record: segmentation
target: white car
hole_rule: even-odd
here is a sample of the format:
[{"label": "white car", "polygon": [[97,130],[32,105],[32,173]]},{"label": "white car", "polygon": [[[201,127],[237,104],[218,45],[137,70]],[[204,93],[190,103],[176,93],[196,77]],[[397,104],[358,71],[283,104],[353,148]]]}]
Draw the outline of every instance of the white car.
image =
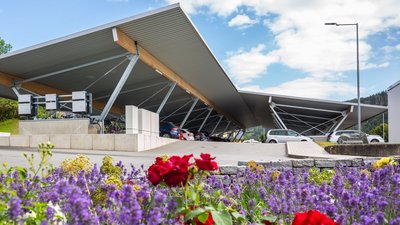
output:
[{"label": "white car", "polygon": [[[338,142],[338,140],[341,135],[348,134],[356,134],[360,132],[356,130],[339,130],[328,134],[328,141],[331,142]],[[381,136],[377,135],[373,135],[365,134],[367,137],[368,143],[383,143],[385,142],[383,138]]]},{"label": "white car", "polygon": [[251,139],[243,141],[243,143],[258,143],[260,142],[254,139]]},{"label": "white car", "polygon": [[181,129],[181,130],[183,137],[184,140],[193,141],[194,141],[194,134],[190,132],[186,129]]},{"label": "white car", "polygon": [[266,143],[282,143],[298,141],[305,141],[310,142],[314,140],[306,136],[304,136],[292,130],[288,129],[272,129],[267,132],[267,133]]}]

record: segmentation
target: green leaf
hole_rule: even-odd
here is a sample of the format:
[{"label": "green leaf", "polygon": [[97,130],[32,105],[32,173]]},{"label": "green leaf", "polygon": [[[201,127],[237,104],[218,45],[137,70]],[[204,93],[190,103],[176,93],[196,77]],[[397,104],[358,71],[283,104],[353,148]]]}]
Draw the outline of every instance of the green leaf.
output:
[{"label": "green leaf", "polygon": [[191,220],[195,217],[204,212],[206,211],[202,208],[197,208],[193,210],[185,215],[185,221]]},{"label": "green leaf", "polygon": [[24,168],[20,167],[16,167],[17,172],[18,170],[18,175],[24,180],[26,179],[27,175],[27,170]]},{"label": "green leaf", "polygon": [[272,223],[276,222],[278,218],[275,216],[269,215],[265,215],[260,218],[263,220],[264,220],[268,221]]},{"label": "green leaf", "polygon": [[218,203],[217,209],[220,210],[225,210],[226,208],[225,204],[221,201]]},{"label": "green leaf", "polygon": [[211,211],[211,214],[214,221],[216,225],[232,225],[232,219],[230,214],[226,211]]},{"label": "green leaf", "polygon": [[245,216],[240,213],[236,212],[232,212],[231,214],[235,219],[240,220],[244,220],[245,218]]},{"label": "green leaf", "polygon": [[188,196],[193,202],[195,202],[197,197],[197,194],[195,190],[193,189],[189,189]]},{"label": "green leaf", "polygon": [[207,220],[209,216],[209,213],[208,212],[205,212],[201,213],[201,214],[197,216],[197,218],[200,222],[204,224]]}]

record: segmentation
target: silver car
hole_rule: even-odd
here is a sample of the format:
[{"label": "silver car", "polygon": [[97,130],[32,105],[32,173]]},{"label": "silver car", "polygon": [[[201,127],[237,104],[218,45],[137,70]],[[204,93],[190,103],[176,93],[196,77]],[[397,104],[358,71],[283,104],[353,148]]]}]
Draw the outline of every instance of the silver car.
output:
[{"label": "silver car", "polygon": [[[360,133],[359,131],[355,130],[338,130],[328,134],[328,142],[338,142],[336,143],[343,142],[346,138],[348,135],[353,136],[357,135],[361,137],[362,136],[366,136],[367,142],[368,143],[384,143],[385,141],[381,136],[377,135],[372,135],[366,134],[362,132]],[[342,136],[344,136],[344,138],[340,139],[338,139]],[[362,140],[362,138],[360,138],[360,143]]]},{"label": "silver car", "polygon": [[267,132],[266,141],[264,142],[269,143],[282,143],[298,141],[312,141],[314,140],[306,136],[304,136],[300,134],[295,131],[288,129],[272,129]]}]

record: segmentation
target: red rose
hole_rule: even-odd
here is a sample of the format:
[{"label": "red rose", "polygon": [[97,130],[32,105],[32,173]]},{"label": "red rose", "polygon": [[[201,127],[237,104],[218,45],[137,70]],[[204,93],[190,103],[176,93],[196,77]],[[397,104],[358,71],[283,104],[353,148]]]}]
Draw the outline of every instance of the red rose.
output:
[{"label": "red rose", "polygon": [[156,185],[160,183],[162,179],[161,175],[160,174],[159,169],[157,165],[153,164],[153,166],[152,164],[148,170],[148,180],[154,185]]},{"label": "red rose", "polygon": [[195,159],[196,164],[199,169],[202,170],[208,170],[206,171],[213,170],[217,170],[218,168],[217,162],[213,161],[215,158],[215,157],[213,158],[208,154],[201,153],[200,157],[202,158],[200,159]]},{"label": "red rose", "polygon": [[311,210],[307,212],[299,212],[295,214],[295,217],[293,221],[292,220],[292,225],[339,225],[339,224],[335,222],[330,218],[324,214],[323,214],[316,210]]},{"label": "red rose", "polygon": [[177,156],[173,156],[167,159],[159,157],[156,158],[156,162],[149,167],[148,172],[148,178],[150,182],[154,185],[156,185],[163,181],[170,187],[185,183],[189,176],[188,169],[190,165],[189,162],[190,158],[194,155],[186,155],[182,157]]}]

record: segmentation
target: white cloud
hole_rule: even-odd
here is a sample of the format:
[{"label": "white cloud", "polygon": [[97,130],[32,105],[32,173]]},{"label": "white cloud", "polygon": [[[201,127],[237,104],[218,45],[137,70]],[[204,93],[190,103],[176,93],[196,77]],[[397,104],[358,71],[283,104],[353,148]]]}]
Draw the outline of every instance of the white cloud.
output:
[{"label": "white cloud", "polygon": [[[325,96],[333,95],[339,91],[346,93],[346,82],[334,80],[338,73],[356,70],[356,34],[355,26],[325,26],[324,22],[353,23],[359,23],[359,40],[360,68],[364,70],[389,66],[388,62],[378,64],[371,62],[374,54],[371,44],[367,42],[367,37],[382,31],[386,32],[389,28],[400,27],[400,0],[383,0],[379,1],[365,0],[311,0],[307,1],[283,0],[179,0],[179,2],[192,14],[197,14],[200,10],[226,18],[244,10],[248,16],[252,11],[257,18],[264,19],[264,26],[274,34],[274,40],[276,48],[269,53],[259,48],[265,43],[259,43],[248,52],[240,51],[235,55],[229,55],[225,62],[229,73],[238,84],[248,83],[265,74],[269,66],[273,63],[280,63],[291,68],[308,73],[307,78],[297,79],[293,76],[294,81],[285,83],[271,90],[297,94],[308,88],[310,93],[314,93],[310,96]],[[311,80],[324,88],[317,88],[307,82]],[[400,50],[400,46],[395,46],[392,51]],[[175,0],[164,0],[168,2],[178,2]],[[247,57],[253,57],[255,62]]]},{"label": "white cloud", "polygon": [[356,87],[352,85],[346,83],[342,81],[328,81],[322,78],[310,76],[303,78],[297,79],[287,82],[275,87],[263,88],[258,85],[250,85],[241,87],[238,89],[244,90],[285,95],[312,98],[322,99],[326,99],[333,96],[336,100],[337,99],[347,100],[356,97]]},{"label": "white cloud", "polygon": [[387,53],[390,53],[396,51],[400,51],[400,44],[393,46],[385,46],[381,48]]},{"label": "white cloud", "polygon": [[237,27],[240,29],[242,29],[250,27],[253,25],[258,23],[258,20],[254,19],[255,20],[250,19],[247,15],[242,14],[238,14],[228,22],[228,25],[231,27]]},{"label": "white cloud", "polygon": [[265,73],[269,65],[278,61],[278,57],[272,53],[266,54],[262,52],[265,50],[265,45],[261,44],[247,51],[239,50],[236,52],[230,53],[228,58],[225,61],[228,70],[228,74],[236,81],[241,84],[249,82]]}]

